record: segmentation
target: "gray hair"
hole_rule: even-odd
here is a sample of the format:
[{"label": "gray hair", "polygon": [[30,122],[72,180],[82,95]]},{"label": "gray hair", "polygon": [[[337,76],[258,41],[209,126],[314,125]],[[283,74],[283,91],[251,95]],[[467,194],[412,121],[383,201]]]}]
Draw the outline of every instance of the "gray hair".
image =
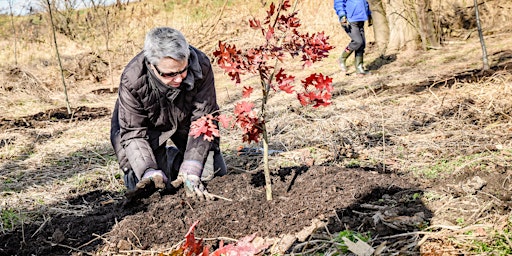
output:
[{"label": "gray hair", "polygon": [[148,32],[145,39],[143,50],[145,56],[150,63],[154,65],[158,65],[158,63],[162,58],[169,57],[178,61],[188,60],[190,54],[189,45],[185,38],[181,32],[175,29],[168,27],[157,27]]}]

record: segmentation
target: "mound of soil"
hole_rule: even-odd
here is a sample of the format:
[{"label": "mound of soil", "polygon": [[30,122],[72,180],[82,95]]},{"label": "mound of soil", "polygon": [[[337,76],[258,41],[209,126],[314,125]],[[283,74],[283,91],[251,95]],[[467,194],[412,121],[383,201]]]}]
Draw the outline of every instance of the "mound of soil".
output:
[{"label": "mound of soil", "polygon": [[[393,174],[361,169],[342,169],[334,167],[322,166],[284,168],[272,175],[273,189],[273,201],[266,201],[264,185],[264,175],[260,173],[231,173],[225,176],[216,178],[207,184],[208,191],[224,198],[213,201],[195,201],[186,197],[181,189],[175,192],[163,193],[156,192],[146,198],[123,205],[123,196],[99,191],[92,192],[69,200],[69,204],[84,207],[90,207],[89,211],[82,216],[61,214],[40,223],[27,225],[21,230],[0,236],[1,243],[0,255],[68,255],[74,253],[92,253],[98,250],[121,253],[132,250],[142,251],[148,249],[166,251],[182,241],[192,222],[199,221],[195,233],[196,237],[206,238],[207,244],[213,248],[217,247],[219,241],[228,238],[239,239],[255,233],[262,238],[281,238],[285,235],[295,235],[311,225],[313,220],[322,220],[329,232],[335,232],[346,229],[368,231],[375,235],[385,236],[418,229],[422,222],[427,222],[431,215],[430,211],[412,195],[421,192],[420,188],[409,179]],[[360,212],[375,207],[389,208],[394,216],[411,217],[419,216],[418,222],[391,228],[375,222],[369,214],[365,217]]]}]

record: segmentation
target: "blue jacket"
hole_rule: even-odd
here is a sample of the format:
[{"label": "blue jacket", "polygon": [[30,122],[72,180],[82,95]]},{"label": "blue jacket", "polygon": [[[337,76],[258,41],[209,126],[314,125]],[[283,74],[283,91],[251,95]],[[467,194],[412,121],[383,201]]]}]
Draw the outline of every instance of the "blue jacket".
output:
[{"label": "blue jacket", "polygon": [[334,0],[334,8],[339,18],[345,15],[349,22],[366,21],[371,14],[367,0]]}]

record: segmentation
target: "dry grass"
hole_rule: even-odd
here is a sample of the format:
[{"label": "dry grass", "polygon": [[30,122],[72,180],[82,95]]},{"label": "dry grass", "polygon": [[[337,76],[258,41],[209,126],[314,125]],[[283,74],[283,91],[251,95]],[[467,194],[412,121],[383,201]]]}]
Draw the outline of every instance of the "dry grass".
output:
[{"label": "dry grass", "polygon": [[[428,52],[409,51],[397,54],[396,60],[373,70],[374,75],[362,78],[340,75],[335,60],[349,39],[339,29],[331,2],[299,1],[297,8],[306,30],[326,32],[337,47],[328,59],[309,70],[293,70],[300,76],[310,72],[320,72],[333,76],[335,88],[332,106],[320,109],[301,108],[291,95],[277,94],[269,100],[269,124],[271,148],[286,151],[281,156],[271,158],[271,167],[310,164],[358,165],[390,169],[400,173],[414,172],[420,177],[454,174],[474,164],[494,164],[510,167],[512,144],[509,134],[512,129],[512,89],[510,68],[499,67],[493,75],[467,81],[453,79],[455,75],[481,68],[480,45],[475,33],[463,40],[456,40],[441,49]],[[48,212],[71,212],[78,214],[88,209],[76,209],[62,203],[67,196],[100,187],[109,190],[123,190],[115,177],[119,173],[108,138],[110,122],[108,117],[87,122],[59,124],[27,131],[20,129],[3,130],[0,136],[0,209],[14,209],[27,214],[39,211],[47,205],[55,205]],[[199,45],[206,53],[211,53],[220,39],[242,47],[251,45],[258,32],[250,31],[245,22],[251,16],[263,17],[260,1],[243,0],[237,5],[227,1],[213,1],[207,8],[191,7],[184,11],[183,7],[169,3],[164,7],[161,0],[130,4],[127,12],[119,11],[116,15],[123,20],[112,34],[111,49],[114,70],[100,81],[67,77],[71,106],[112,107],[117,95],[94,95],[91,91],[116,85],[123,66],[141,47],[144,34],[151,26],[167,25],[182,29],[193,45]],[[0,106],[3,118],[18,118],[65,105],[62,87],[48,30],[43,26],[37,30],[38,40],[30,37],[18,42],[18,69],[14,69],[13,40],[6,32],[0,43],[0,53],[4,60],[0,66],[2,80],[6,82],[0,88]],[[508,217],[488,210],[497,202],[486,203],[470,198],[456,198],[440,194],[438,199],[425,203],[436,210],[428,236],[419,244],[425,252],[434,247],[453,247],[445,238],[452,237],[459,247],[469,248],[470,241],[488,239],[492,236],[461,236],[469,230],[489,229],[498,231]],[[512,4],[502,1],[502,8],[491,8],[492,1],[483,4],[482,17],[488,32],[486,42],[491,64],[505,63],[511,58],[509,29],[493,25],[506,23]],[[78,75],[78,55],[95,51],[104,59],[109,58],[100,32],[85,43],[59,34],[58,40],[65,68]],[[241,91],[215,66],[219,102],[224,112],[230,112]],[[228,160],[237,157],[233,153],[241,144],[239,130],[224,130],[221,147],[228,153]],[[448,18],[461,8],[467,10],[473,1],[460,1],[433,3],[434,8],[445,8]],[[472,211],[472,218],[466,220],[466,229],[453,228],[454,218],[463,212]],[[449,169],[435,170],[442,159],[454,164]],[[367,65],[379,57],[370,48],[367,54]],[[417,92],[410,89],[427,81],[430,85]],[[258,84],[257,78],[247,78],[246,84]],[[368,42],[373,40],[370,32]]]}]

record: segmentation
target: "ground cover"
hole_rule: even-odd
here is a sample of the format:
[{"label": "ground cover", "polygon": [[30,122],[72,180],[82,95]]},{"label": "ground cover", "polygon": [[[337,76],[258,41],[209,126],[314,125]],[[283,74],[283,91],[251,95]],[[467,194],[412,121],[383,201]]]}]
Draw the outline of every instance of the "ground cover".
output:
[{"label": "ground cover", "polygon": [[[301,108],[283,95],[276,95],[269,100],[271,149],[278,151],[271,159],[274,201],[266,202],[259,145],[244,145],[237,130],[223,130],[221,146],[225,154],[229,173],[208,183],[208,190],[221,197],[211,202],[196,202],[184,197],[182,191],[152,194],[136,202],[126,203],[122,181],[109,141],[110,113],[117,93],[109,88],[108,80],[78,79],[69,85],[70,101],[74,103],[73,116],[67,113],[57,78],[36,60],[17,69],[3,67],[1,75],[6,83],[0,91],[0,105],[4,110],[0,117],[0,209],[1,216],[0,255],[142,255],[169,254],[180,244],[192,223],[199,221],[194,234],[214,249],[222,241],[229,243],[255,233],[269,245],[265,253],[305,255],[347,253],[342,237],[352,232],[369,238],[365,242],[385,255],[482,255],[511,253],[511,209],[512,107],[510,31],[504,29],[485,36],[491,63],[491,71],[480,72],[481,56],[479,38],[454,39],[441,49],[430,51],[406,51],[387,56],[375,56],[370,45],[367,60],[373,75],[361,78],[339,73],[335,56],[313,67],[334,78],[334,97],[332,106],[320,110]],[[222,72],[216,68],[219,102],[224,112],[230,111],[238,94]],[[250,153],[242,152],[240,148],[254,149]]]}]

